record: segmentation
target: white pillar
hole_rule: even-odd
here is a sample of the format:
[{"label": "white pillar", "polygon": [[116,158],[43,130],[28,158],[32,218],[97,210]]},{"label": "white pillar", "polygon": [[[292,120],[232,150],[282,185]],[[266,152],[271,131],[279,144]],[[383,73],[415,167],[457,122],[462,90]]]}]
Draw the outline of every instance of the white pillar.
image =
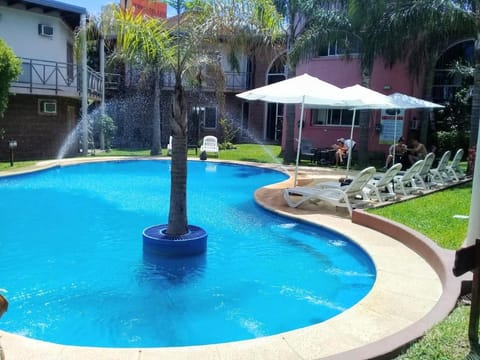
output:
[{"label": "white pillar", "polygon": [[[480,158],[478,153],[475,159],[474,170],[474,174],[472,184],[472,189],[471,204],[469,216],[469,222],[467,236],[465,243],[466,246],[470,246],[475,244],[475,240],[480,238]],[[477,144],[476,148],[478,152],[480,144],[480,126],[479,128],[479,135],[477,138]]]},{"label": "white pillar", "polygon": [[81,118],[82,124],[81,128],[82,146],[83,155],[86,156],[88,153],[88,97],[87,58],[86,28],[86,14],[81,14],[81,50],[82,80],[82,92],[81,96],[82,100],[81,111]]}]

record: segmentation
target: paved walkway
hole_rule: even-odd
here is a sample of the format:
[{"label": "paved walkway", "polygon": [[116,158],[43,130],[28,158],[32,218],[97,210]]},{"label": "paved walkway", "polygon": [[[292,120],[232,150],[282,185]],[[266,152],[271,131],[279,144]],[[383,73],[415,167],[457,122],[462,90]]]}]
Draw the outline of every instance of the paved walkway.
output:
[{"label": "paved walkway", "polygon": [[[447,314],[452,309],[452,302],[458,295],[458,282],[453,282],[445,269],[442,254],[427,261],[413,250],[415,246],[410,243],[406,245],[383,233],[354,223],[349,217],[346,209],[336,209],[329,206],[293,208],[286,206],[282,197],[282,189],[291,185],[291,180],[259,189],[255,195],[257,201],[263,206],[286,216],[296,218],[340,231],[357,243],[373,258],[377,271],[377,279],[370,293],[356,305],[339,315],[325,322],[293,331],[257,339],[230,343],[187,347],[135,349],[117,349],[64,346],[34,340],[0,331],[1,341],[8,360],[59,359],[65,360],[82,359],[122,360],[131,359],[266,359],[366,359],[389,353],[403,343],[416,337]],[[341,170],[315,168],[314,172],[310,169],[302,169],[299,173],[300,184],[312,178],[332,180],[343,174]],[[409,235],[408,228],[403,238],[416,238],[418,234]],[[393,228],[396,224],[389,224],[388,229]],[[423,253],[430,254],[427,248]],[[358,215],[360,222],[363,215]]]}]

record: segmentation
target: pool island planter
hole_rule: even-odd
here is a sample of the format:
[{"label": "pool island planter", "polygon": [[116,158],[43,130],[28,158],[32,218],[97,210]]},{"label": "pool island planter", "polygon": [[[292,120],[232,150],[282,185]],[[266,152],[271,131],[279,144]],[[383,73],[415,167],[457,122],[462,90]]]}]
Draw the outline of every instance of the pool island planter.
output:
[{"label": "pool island planter", "polygon": [[188,225],[188,231],[186,234],[173,236],[166,233],[168,226],[167,224],[163,224],[159,225],[154,225],[143,230],[143,248],[145,252],[168,256],[188,256],[200,254],[206,252],[206,248],[208,233],[203,229],[194,225]]}]

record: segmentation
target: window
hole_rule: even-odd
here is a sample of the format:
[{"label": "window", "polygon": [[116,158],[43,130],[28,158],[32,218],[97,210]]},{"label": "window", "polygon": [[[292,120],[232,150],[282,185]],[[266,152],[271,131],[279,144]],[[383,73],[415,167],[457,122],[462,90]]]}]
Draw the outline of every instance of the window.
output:
[{"label": "window", "polygon": [[[353,110],[338,109],[313,109],[311,113],[311,125],[345,126],[352,126]],[[357,113],[355,117],[355,125],[358,125],[359,118]]]},{"label": "window", "polygon": [[318,46],[318,50],[317,55],[320,56],[336,56],[348,54],[360,54],[360,43],[358,39],[354,37],[348,37],[348,36],[344,39],[332,40]]},{"label": "window", "polygon": [[192,107],[192,118],[197,120],[204,128],[209,128],[213,129],[217,127],[217,111],[216,107],[203,107],[195,106],[197,107]]},{"label": "window", "polygon": [[57,101],[55,100],[50,100],[40,99],[38,102],[38,110],[39,114],[48,115],[56,115],[57,113]]},{"label": "window", "polygon": [[38,34],[42,36],[48,37],[52,37],[54,31],[53,26],[45,24],[38,24]]},{"label": "window", "polygon": [[207,128],[216,128],[217,126],[217,109],[214,107],[205,107],[204,110],[204,127]]}]

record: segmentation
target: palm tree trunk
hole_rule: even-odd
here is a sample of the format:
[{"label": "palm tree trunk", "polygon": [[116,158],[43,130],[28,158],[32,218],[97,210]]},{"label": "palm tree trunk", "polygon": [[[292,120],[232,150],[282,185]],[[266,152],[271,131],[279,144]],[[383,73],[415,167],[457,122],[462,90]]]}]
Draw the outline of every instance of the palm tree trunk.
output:
[{"label": "palm tree trunk", "polygon": [[[361,168],[367,167],[369,160],[368,144],[369,136],[370,110],[361,110],[359,113],[359,125],[360,129],[358,142],[359,160],[359,164]],[[370,89],[371,83],[371,70],[373,67],[373,63],[370,67],[361,65],[362,82],[362,86]]]},{"label": "palm tree trunk", "polygon": [[171,122],[172,136],[171,180],[170,199],[170,204],[168,221],[167,234],[172,235],[182,235],[188,233],[187,210],[187,130],[188,129],[185,97],[184,90],[181,80],[181,76],[177,74],[175,88],[173,110],[173,118]]},{"label": "palm tree trunk", "polygon": [[[285,129],[285,134],[281,135],[285,137],[285,145],[283,151],[283,160],[284,164],[290,164],[294,162],[296,157],[295,151],[294,140],[295,118],[295,105],[291,104],[286,104],[285,115],[286,124]],[[294,72],[290,63],[290,53],[295,41],[295,30],[293,12],[291,8],[292,4],[288,4],[290,17],[289,22],[289,28],[287,32],[287,41],[286,78],[288,79],[294,76]]]},{"label": "palm tree trunk", "polygon": [[[436,59],[438,58],[437,54],[432,56],[429,66],[426,67],[426,72],[424,84],[424,98],[429,101],[433,100],[432,99],[432,91],[434,82],[435,72]],[[431,116],[434,116],[432,110],[425,109],[422,116],[422,120],[420,124],[420,130],[419,139],[421,143],[427,145],[428,136],[429,130],[429,125],[431,121]]]},{"label": "palm tree trunk", "polygon": [[154,74],[154,101],[153,114],[152,125],[153,129],[152,134],[152,138],[151,155],[155,156],[161,154],[161,126],[160,103],[160,70],[156,67]]}]

